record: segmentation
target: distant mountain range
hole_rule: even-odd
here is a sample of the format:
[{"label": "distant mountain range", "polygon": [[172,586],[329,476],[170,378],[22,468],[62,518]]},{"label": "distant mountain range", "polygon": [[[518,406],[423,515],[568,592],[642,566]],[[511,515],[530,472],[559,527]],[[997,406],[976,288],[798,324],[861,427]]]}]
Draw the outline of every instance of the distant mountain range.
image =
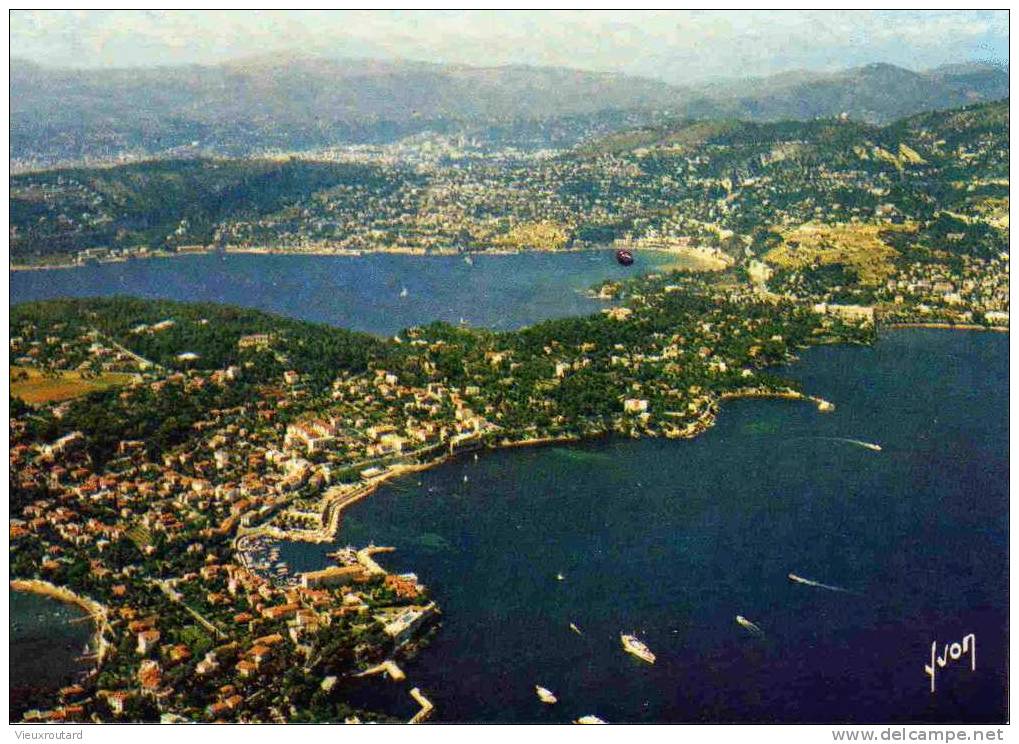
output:
[{"label": "distant mountain range", "polygon": [[[574,140],[618,128],[621,111],[689,118],[804,119],[842,115],[878,124],[912,113],[1007,97],[1008,71],[988,65],[956,65],[920,73],[881,63],[830,74],[806,72],[683,88],[646,78],[555,68],[515,66],[484,68],[418,63],[275,56],[220,65],[98,70],[52,69],[12,59],[10,81],[12,162],[25,165],[114,158],[127,153],[155,155],[187,153],[244,155],[269,149],[303,150],[345,143],[389,141],[427,130],[445,132],[469,129],[485,137],[485,127],[496,127],[504,138],[507,125],[522,126],[528,146],[570,145],[572,136],[546,124],[565,117],[580,117],[584,124],[569,128]],[[544,122],[537,130],[527,124]]]},{"label": "distant mountain range", "polygon": [[700,96],[685,99],[683,113],[685,117],[712,119],[731,118],[753,121],[803,120],[847,114],[849,118],[875,124],[882,124],[920,112],[960,107],[974,103],[1001,99],[1008,96],[1008,71],[997,66],[975,63],[944,66],[920,73],[887,64],[872,64],[831,74],[803,72],[783,74],[753,81],[743,81],[695,89]]}]

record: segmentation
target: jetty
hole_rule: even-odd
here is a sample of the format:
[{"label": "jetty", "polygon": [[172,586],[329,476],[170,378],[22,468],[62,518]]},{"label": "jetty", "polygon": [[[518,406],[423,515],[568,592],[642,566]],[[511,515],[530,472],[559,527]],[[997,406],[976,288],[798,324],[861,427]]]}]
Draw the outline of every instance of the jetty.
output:
[{"label": "jetty", "polygon": [[387,660],[379,664],[363,671],[355,676],[360,677],[373,676],[379,674],[386,674],[393,681],[402,681],[406,679],[406,675],[398,665],[392,660]]},{"label": "jetty", "polygon": [[430,717],[434,709],[434,705],[422,694],[419,688],[415,687],[409,691],[411,696],[421,706],[419,711],[409,720],[408,724],[415,724],[422,723]]},{"label": "jetty", "polygon": [[386,547],[370,545],[357,551],[357,557],[358,563],[364,567],[370,573],[376,575],[385,576],[388,572],[380,566],[371,556],[376,553],[394,552],[396,547]]}]

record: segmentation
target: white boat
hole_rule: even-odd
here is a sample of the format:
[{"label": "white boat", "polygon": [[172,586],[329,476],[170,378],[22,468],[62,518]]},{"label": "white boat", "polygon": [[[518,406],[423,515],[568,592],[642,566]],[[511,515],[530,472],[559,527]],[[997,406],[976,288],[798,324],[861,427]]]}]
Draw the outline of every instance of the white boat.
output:
[{"label": "white boat", "polygon": [[565,577],[562,573],[557,573],[557,575],[556,577],[558,581],[564,581]]},{"label": "white boat", "polygon": [[580,630],[578,626],[571,622],[569,624],[570,629],[572,630],[579,635],[583,635],[582,631]]},{"label": "white boat", "polygon": [[758,636],[764,636],[763,632],[759,626],[741,615],[736,615],[736,621],[737,623],[752,634]]},{"label": "white boat", "polygon": [[536,684],[535,688],[537,695],[541,701],[546,704],[553,704],[557,703],[557,697],[548,689]]},{"label": "white boat", "polygon": [[574,721],[574,723],[579,724],[606,724],[606,722],[600,718],[594,715],[586,715],[581,717]]},{"label": "white boat", "polygon": [[625,651],[648,663],[655,664],[656,657],[644,643],[638,639],[635,635],[621,634],[620,636],[623,647]]},{"label": "white boat", "polygon": [[408,291],[406,287],[403,287],[401,291],[399,296],[402,298],[408,296]]}]

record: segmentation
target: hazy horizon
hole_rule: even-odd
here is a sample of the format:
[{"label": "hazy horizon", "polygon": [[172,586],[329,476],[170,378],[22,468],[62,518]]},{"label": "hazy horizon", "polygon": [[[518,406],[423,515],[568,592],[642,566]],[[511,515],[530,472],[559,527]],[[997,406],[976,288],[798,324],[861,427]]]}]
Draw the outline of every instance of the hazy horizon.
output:
[{"label": "hazy horizon", "polygon": [[977,62],[1008,66],[1008,11],[826,11],[822,12],[666,11],[591,12],[565,11],[16,11],[11,12],[10,57],[50,68],[99,69],[223,64],[276,55],[491,67],[513,66],[564,67],[594,72],[626,74],[685,84],[804,71],[831,72],[876,62],[922,71],[947,64]]}]

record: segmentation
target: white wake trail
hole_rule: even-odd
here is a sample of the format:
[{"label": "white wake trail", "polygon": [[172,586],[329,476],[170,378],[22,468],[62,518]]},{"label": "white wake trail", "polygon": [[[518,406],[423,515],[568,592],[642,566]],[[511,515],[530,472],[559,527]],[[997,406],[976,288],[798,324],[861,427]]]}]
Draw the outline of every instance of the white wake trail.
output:
[{"label": "white wake trail", "polygon": [[849,593],[855,593],[850,590],[842,587],[827,584],[805,578],[789,572],[788,577],[792,582],[801,584],[834,592]]}]

